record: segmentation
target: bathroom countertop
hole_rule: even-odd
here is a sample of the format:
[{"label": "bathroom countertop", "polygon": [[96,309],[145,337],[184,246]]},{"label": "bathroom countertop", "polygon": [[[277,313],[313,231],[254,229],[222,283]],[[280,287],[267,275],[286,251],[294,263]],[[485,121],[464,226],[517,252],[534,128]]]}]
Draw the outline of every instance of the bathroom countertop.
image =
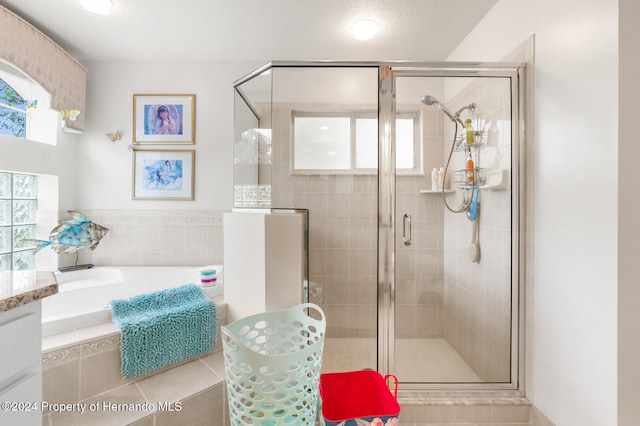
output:
[{"label": "bathroom countertop", "polygon": [[54,273],[50,271],[30,271],[4,271],[0,272],[0,312],[4,312],[46,297],[58,293],[58,285]]}]

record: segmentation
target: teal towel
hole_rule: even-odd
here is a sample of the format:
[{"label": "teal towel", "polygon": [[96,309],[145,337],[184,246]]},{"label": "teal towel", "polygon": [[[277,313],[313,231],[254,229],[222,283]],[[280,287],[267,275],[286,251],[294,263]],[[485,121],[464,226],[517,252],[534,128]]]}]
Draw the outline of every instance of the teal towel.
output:
[{"label": "teal towel", "polygon": [[211,350],[216,340],[217,320],[215,304],[203,294],[200,288],[194,284],[188,284],[183,286],[135,296],[130,298],[111,301],[112,319],[121,331],[121,369],[123,377],[134,377],[204,354]]}]

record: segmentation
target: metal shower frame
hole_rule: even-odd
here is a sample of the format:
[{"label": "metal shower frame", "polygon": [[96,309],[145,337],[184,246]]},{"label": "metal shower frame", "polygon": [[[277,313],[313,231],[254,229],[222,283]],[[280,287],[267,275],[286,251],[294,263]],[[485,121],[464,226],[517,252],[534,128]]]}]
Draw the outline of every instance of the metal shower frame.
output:
[{"label": "metal shower frame", "polygon": [[395,77],[497,77],[510,79],[511,99],[511,152],[511,292],[511,381],[507,383],[473,383],[401,384],[399,396],[413,400],[436,396],[524,397],[525,362],[525,287],[525,173],[524,143],[525,65],[520,63],[419,62],[397,61],[376,62],[314,61],[272,61],[239,79],[234,82],[234,88],[251,109],[251,104],[239,86],[272,68],[320,67],[377,68],[378,72],[378,212],[377,260],[378,328],[377,332],[378,352],[377,367],[381,374],[388,374],[394,365],[395,295],[395,225],[396,221],[395,152],[392,148],[395,131]]}]

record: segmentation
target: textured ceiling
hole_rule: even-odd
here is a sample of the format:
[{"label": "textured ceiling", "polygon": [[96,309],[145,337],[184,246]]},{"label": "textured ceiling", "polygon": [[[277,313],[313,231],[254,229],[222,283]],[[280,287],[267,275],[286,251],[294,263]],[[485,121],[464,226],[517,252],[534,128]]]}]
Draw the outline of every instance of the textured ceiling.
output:
[{"label": "textured ceiling", "polygon": [[[33,24],[80,61],[97,60],[195,60],[404,60],[437,61],[444,59],[496,2],[496,0],[215,0],[114,0],[115,7],[109,16],[94,15],[81,8],[78,0],[0,0],[1,4]],[[370,41],[358,41],[351,37],[350,28],[354,21],[364,17],[376,19],[379,25],[378,35]]]}]

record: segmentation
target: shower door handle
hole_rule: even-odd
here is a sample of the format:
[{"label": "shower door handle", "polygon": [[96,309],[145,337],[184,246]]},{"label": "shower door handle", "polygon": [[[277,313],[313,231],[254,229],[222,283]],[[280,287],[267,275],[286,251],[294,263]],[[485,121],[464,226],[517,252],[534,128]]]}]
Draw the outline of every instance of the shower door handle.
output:
[{"label": "shower door handle", "polygon": [[[411,221],[411,216],[409,213],[405,213],[403,217],[403,238],[402,238],[405,245],[408,246],[412,244],[411,227],[412,226]],[[408,228],[408,232],[407,234],[407,230]]]}]

